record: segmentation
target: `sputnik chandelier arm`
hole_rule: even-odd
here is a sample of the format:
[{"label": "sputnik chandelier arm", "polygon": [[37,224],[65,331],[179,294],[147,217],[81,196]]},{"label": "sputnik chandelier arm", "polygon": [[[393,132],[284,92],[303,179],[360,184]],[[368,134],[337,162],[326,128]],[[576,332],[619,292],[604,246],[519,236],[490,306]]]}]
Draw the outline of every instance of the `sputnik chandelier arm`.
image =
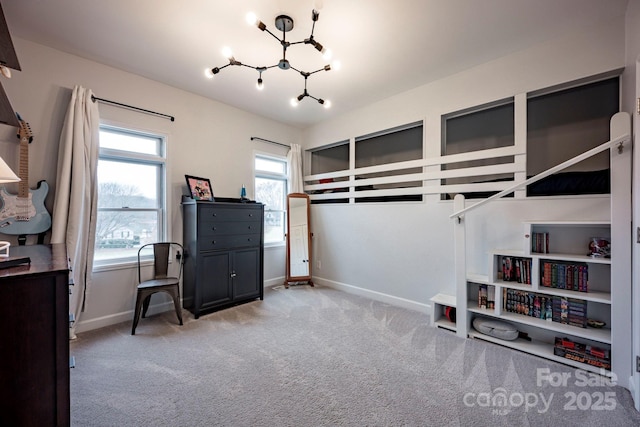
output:
[{"label": "sputnik chandelier arm", "polygon": [[295,107],[301,101],[306,97],[312,98],[322,105],[326,108],[330,108],[331,104],[330,100],[324,100],[320,98],[317,98],[309,94],[307,90],[307,80],[310,75],[323,71],[327,71],[331,70],[331,65],[327,65],[322,68],[311,72],[307,72],[299,70],[293,67],[290,68],[298,72],[304,79],[304,90],[302,94],[295,98],[291,98],[291,105]]},{"label": "sputnik chandelier arm", "polygon": [[[223,55],[228,59],[229,63],[220,67],[216,67],[206,70],[205,74],[210,78],[219,73],[221,70],[230,66],[239,66],[255,69],[259,74],[256,86],[260,90],[264,88],[262,74],[269,69],[277,67],[283,70],[287,70],[292,69],[300,74],[304,79],[304,91],[300,96],[291,99],[291,105],[296,106],[298,102],[307,97],[311,98],[328,108],[331,104],[328,100],[324,100],[310,95],[307,90],[307,81],[308,77],[321,71],[328,71],[332,69],[331,65],[326,65],[322,68],[311,72],[304,72],[292,66],[286,56],[287,50],[291,45],[304,44],[311,45],[327,59],[330,57],[331,52],[314,39],[315,24],[318,20],[319,16],[319,12],[312,9],[312,29],[309,37],[303,40],[292,43],[286,40],[286,33],[292,30],[294,26],[294,22],[292,18],[286,15],[280,15],[275,18],[275,27],[282,32],[282,39],[271,32],[263,22],[257,19],[255,15],[251,13],[247,15],[247,21],[252,25],[256,25],[261,31],[266,32],[278,41],[282,47],[282,57],[276,64],[269,66],[256,66],[245,64],[235,59],[230,49],[227,48],[223,49]],[[333,68],[338,68],[335,63]]]}]

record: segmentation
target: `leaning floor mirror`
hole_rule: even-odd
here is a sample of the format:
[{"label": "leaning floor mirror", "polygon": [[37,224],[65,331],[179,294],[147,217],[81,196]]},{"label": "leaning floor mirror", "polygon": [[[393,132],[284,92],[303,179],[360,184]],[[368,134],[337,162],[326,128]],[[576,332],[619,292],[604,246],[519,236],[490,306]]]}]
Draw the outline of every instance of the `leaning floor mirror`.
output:
[{"label": "leaning floor mirror", "polygon": [[287,196],[287,218],[286,241],[286,277],[284,285],[286,289],[292,284],[308,284],[313,286],[311,274],[311,244],[310,221],[310,202],[308,194],[298,193],[292,193]]}]

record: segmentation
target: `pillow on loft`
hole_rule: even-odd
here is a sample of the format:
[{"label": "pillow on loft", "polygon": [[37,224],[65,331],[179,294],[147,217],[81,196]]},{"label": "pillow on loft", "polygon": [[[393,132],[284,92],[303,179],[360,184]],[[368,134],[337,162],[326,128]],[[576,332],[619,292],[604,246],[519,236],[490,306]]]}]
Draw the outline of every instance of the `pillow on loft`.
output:
[{"label": "pillow on loft", "polygon": [[478,317],[473,318],[473,327],[480,333],[504,340],[514,340],[518,338],[518,330],[512,324],[502,321]]}]

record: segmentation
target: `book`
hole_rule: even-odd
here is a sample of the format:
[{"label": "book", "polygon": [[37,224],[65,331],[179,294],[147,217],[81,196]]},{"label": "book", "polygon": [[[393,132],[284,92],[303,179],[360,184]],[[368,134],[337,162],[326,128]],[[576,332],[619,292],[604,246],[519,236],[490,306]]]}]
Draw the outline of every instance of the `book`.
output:
[{"label": "book", "polygon": [[495,307],[495,286],[489,285],[487,289],[487,308],[490,309],[494,309]]},{"label": "book", "polygon": [[537,233],[532,233],[532,244],[531,251],[537,253],[549,253],[549,233],[545,232],[541,232]]},{"label": "book", "polygon": [[484,309],[488,308],[487,307],[487,285],[483,284],[479,284],[478,303],[478,307]]},{"label": "book", "polygon": [[554,354],[561,357],[573,360],[600,368],[611,369],[611,357],[610,350],[582,343],[573,341],[567,338],[555,337]]}]

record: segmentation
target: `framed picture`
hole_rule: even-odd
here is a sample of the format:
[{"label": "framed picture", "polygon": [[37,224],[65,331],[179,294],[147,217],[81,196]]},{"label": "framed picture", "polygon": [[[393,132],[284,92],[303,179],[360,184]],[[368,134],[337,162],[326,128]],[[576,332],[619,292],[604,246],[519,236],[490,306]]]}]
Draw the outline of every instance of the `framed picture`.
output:
[{"label": "framed picture", "polygon": [[189,175],[185,175],[186,180],[191,196],[195,200],[214,201],[210,180],[206,178],[202,178]]}]

